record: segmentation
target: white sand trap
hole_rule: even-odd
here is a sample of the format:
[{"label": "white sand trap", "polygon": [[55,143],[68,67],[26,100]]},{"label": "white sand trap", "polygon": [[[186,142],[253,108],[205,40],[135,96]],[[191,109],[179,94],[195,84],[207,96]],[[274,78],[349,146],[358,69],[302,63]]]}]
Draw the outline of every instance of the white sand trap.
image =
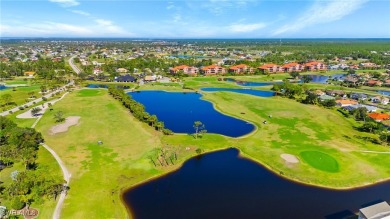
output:
[{"label": "white sand trap", "polygon": [[280,155],[282,159],[283,159],[287,162],[293,164],[299,163],[299,159],[294,155],[290,154],[282,154]]},{"label": "white sand trap", "polygon": [[66,132],[70,126],[72,126],[77,125],[80,118],[79,116],[69,116],[71,117],[67,117],[64,123],[56,125],[51,128],[49,132],[53,135],[59,133]]}]

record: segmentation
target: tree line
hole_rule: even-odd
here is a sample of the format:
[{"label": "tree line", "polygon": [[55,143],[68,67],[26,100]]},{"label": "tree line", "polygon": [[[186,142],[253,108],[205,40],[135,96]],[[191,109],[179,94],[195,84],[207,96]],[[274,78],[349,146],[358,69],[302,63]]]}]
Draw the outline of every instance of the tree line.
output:
[{"label": "tree line", "polygon": [[15,170],[10,175],[11,181],[8,183],[0,183],[0,195],[3,204],[12,209],[20,209],[27,205],[34,203],[42,203],[45,198],[56,198],[64,189],[62,179],[50,175],[46,167],[37,163],[37,153],[39,149],[39,145],[43,140],[41,133],[31,128],[23,128],[19,127],[12,121],[5,117],[0,117],[0,173],[6,168],[10,168],[14,165],[21,163],[23,164],[23,169]]},{"label": "tree line", "polygon": [[123,106],[124,106],[130,110],[130,111],[134,116],[136,118],[140,121],[146,123],[150,126],[154,128],[156,129],[154,130],[160,131],[165,135],[169,135],[173,134],[173,132],[165,127],[163,122],[158,120],[157,116],[155,115],[151,115],[147,112],[145,110],[145,106],[140,103],[132,99],[130,95],[126,94],[123,89],[120,89],[113,86],[110,86],[108,89],[110,95],[111,95],[116,99],[122,102]]}]

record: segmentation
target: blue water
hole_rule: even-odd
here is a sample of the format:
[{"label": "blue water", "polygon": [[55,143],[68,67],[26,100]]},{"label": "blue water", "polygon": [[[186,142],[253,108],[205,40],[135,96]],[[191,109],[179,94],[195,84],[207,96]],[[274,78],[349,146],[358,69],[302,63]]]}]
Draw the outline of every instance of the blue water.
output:
[{"label": "blue water", "polygon": [[[344,74],[335,74],[330,76],[318,75],[306,75],[309,76],[313,79],[312,80],[311,82],[316,83],[326,84],[329,78],[330,79],[341,79],[346,75]],[[301,79],[302,77],[303,76],[298,77]]]},{"label": "blue water", "polygon": [[201,88],[202,91],[211,92],[223,91],[234,92],[239,93],[246,94],[263,97],[270,97],[275,95],[275,93],[271,91],[266,91],[247,89],[240,89],[222,88]]},{"label": "blue water", "polygon": [[[92,88],[108,88],[109,86],[110,85],[102,84],[89,84],[85,87]],[[131,87],[127,86],[119,85],[115,85],[116,88],[123,89],[128,89]]]},{"label": "blue water", "polygon": [[200,99],[203,95],[195,93],[186,93],[155,91],[143,91],[139,92],[128,93],[135,100],[143,104],[150,115],[155,114],[159,120],[164,122],[165,127],[176,133],[194,133],[193,125],[195,121],[201,121],[205,126],[208,133],[215,133],[233,137],[237,137],[245,135],[251,132],[255,129],[255,126],[247,122],[223,114],[215,110],[211,102]]},{"label": "blue water", "polygon": [[244,86],[265,86],[272,85],[276,83],[282,83],[280,82],[257,82],[241,81],[230,78],[226,78],[225,80],[229,82],[233,82],[237,84],[237,85]]},{"label": "blue water", "polygon": [[388,91],[378,90],[377,92],[383,95],[390,96],[390,91]]},{"label": "blue water", "polygon": [[[235,149],[230,149],[202,155],[187,161],[176,171],[139,185],[125,192],[122,197],[127,207],[131,209],[133,219],[148,219],[152,218],[165,219],[181,218],[192,219],[305,219],[344,219],[356,212],[361,208],[382,201],[390,202],[390,181],[362,188],[342,191],[327,189],[295,183],[285,179],[252,161],[239,156],[239,151]],[[296,167],[292,167],[292,171],[297,168],[303,163]]]},{"label": "blue water", "polygon": [[0,85],[0,90],[3,90],[9,88],[5,86],[3,86],[5,85]]}]

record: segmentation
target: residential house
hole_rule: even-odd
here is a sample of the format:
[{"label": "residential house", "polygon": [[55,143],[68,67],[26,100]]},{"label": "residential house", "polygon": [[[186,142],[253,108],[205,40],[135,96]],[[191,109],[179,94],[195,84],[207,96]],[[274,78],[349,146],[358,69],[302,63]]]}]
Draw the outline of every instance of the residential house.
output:
[{"label": "residential house", "polygon": [[144,79],[145,82],[150,82],[158,80],[157,79],[157,77],[153,75],[154,76],[145,76]]},{"label": "residential house", "polygon": [[178,71],[183,71],[184,74],[187,74],[192,76],[196,76],[198,74],[199,70],[197,67],[192,67],[185,65],[179,65],[181,66],[177,66],[173,68],[171,68],[169,69],[171,74],[177,74]]},{"label": "residential house", "polygon": [[383,202],[360,209],[359,210],[359,214],[358,219],[386,219],[390,218],[390,206],[387,202],[383,201]]},{"label": "residential house", "polygon": [[304,70],[304,66],[297,63],[288,63],[281,66],[282,71],[287,72],[299,72],[303,70]]},{"label": "residential house", "polygon": [[126,73],[129,71],[127,69],[123,68],[117,68],[116,71],[118,73]]},{"label": "residential house", "polygon": [[236,65],[229,68],[229,72],[233,73],[238,74],[253,73],[254,69],[250,67],[245,64],[238,64],[240,65]]},{"label": "residential house", "polygon": [[306,70],[311,71],[326,70],[327,70],[327,66],[323,63],[315,61],[311,61],[313,62],[309,62],[304,65]]},{"label": "residential house", "polygon": [[24,72],[24,75],[29,77],[33,77],[35,74],[35,72],[31,71],[26,71],[28,72]]},{"label": "residential house", "polygon": [[341,90],[327,90],[324,92],[328,95],[333,96],[345,97],[345,92]]},{"label": "residential house", "polygon": [[387,105],[389,102],[389,98],[384,97],[380,96],[375,96],[377,97],[372,97],[371,100],[373,103],[379,103],[385,105]]},{"label": "residential house", "polygon": [[343,109],[350,111],[352,111],[358,108],[361,108],[362,107],[367,109],[367,112],[374,112],[378,109],[376,107],[362,104],[354,104],[356,105],[351,105],[343,107]]},{"label": "residential house", "polygon": [[283,72],[282,68],[279,66],[275,64],[269,63],[271,64],[265,64],[257,68],[261,71],[265,73],[279,73]]},{"label": "residential house", "polygon": [[319,96],[326,95],[324,94],[326,93],[321,90],[316,90],[312,92],[314,94],[318,96]]},{"label": "residential house", "polygon": [[336,100],[336,106],[343,107],[349,106],[351,105],[355,105],[359,103],[355,100],[346,99],[342,99],[340,100]]},{"label": "residential house", "polygon": [[368,98],[368,96],[366,94],[362,93],[352,93],[350,96],[350,98],[357,100],[364,100]]},{"label": "residential house", "polygon": [[331,96],[324,94],[326,95],[323,95],[319,96],[320,101],[333,100],[336,98],[332,96]]},{"label": "residential house", "polygon": [[115,80],[117,82],[135,82],[136,80],[137,79],[132,76],[128,74],[125,74],[127,75],[116,77]]},{"label": "residential house", "polygon": [[378,80],[368,80],[365,84],[368,86],[382,86],[383,82],[382,82]]},{"label": "residential house", "polygon": [[202,73],[207,76],[207,75],[211,75],[224,74],[226,73],[226,69],[220,66],[216,65],[209,65],[211,66],[206,66],[202,68],[201,69]]},{"label": "residential house", "polygon": [[380,122],[384,120],[388,120],[390,119],[390,115],[389,114],[381,113],[369,113],[368,116],[374,120],[378,122]]},{"label": "residential house", "polygon": [[101,73],[103,73],[103,71],[99,68],[97,67],[93,69],[93,74],[97,75]]},{"label": "residential house", "polygon": [[362,63],[358,64],[361,65],[359,66],[365,69],[371,69],[376,68],[379,66],[374,63],[369,62],[367,63]]}]

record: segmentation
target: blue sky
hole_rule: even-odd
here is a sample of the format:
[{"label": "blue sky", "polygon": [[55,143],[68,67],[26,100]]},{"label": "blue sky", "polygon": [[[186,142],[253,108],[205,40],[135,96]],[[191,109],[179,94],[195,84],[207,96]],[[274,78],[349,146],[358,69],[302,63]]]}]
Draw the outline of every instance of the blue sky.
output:
[{"label": "blue sky", "polygon": [[179,0],[173,1],[151,0],[25,0],[0,0],[0,37],[139,37],[162,38],[350,38],[390,38],[390,0],[290,0]]}]

